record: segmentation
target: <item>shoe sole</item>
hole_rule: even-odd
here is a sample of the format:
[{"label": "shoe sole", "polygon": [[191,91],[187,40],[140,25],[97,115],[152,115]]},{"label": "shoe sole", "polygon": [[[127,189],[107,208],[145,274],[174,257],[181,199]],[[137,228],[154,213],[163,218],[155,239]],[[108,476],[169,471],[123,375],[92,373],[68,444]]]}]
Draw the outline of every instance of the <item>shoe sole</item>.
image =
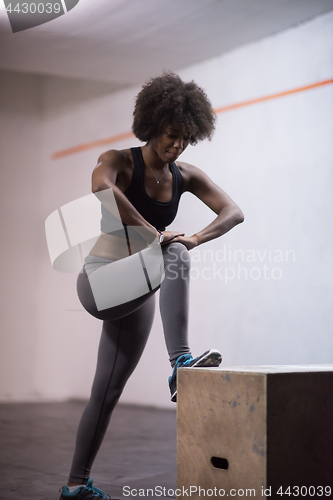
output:
[{"label": "shoe sole", "polygon": [[201,358],[198,359],[196,363],[191,366],[192,367],[208,367],[206,366],[216,367],[220,365],[222,361],[222,357],[219,351],[214,350],[210,350],[203,354]]},{"label": "shoe sole", "polygon": [[[203,354],[201,358],[196,361],[198,362],[187,368],[198,367],[217,367],[221,364],[222,360],[222,357],[220,352],[215,350],[210,350]],[[177,402],[177,388],[173,394],[172,393],[171,400],[173,402]]]},{"label": "shoe sole", "polygon": [[177,389],[171,396],[171,402],[177,402]]}]

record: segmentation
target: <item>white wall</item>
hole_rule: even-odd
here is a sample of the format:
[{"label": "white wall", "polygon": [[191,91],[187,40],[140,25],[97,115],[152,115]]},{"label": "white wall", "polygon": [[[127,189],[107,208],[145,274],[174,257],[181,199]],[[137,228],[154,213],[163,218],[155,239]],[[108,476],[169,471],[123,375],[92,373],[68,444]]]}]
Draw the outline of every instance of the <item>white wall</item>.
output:
[{"label": "white wall", "polygon": [[40,230],[43,220],[40,208],[41,176],[41,167],[40,140],[42,128],[41,105],[40,96],[42,85],[42,79],[36,76],[2,72],[0,76],[0,101],[1,105],[0,124],[0,184],[1,194],[0,198],[1,216],[0,222],[1,232],[0,256],[1,260],[1,338],[0,363],[1,399],[34,399],[36,383],[35,376],[35,366],[38,343],[37,333],[38,329],[39,307],[38,301],[39,291],[39,259],[43,251],[43,235]]},{"label": "white wall", "polygon": [[[332,240],[329,221],[332,211],[332,179],[333,85],[319,88],[220,114],[214,139],[187,150],[181,158],[202,168],[244,209],[246,221],[228,234],[193,251],[190,326],[191,347],[195,356],[211,346],[222,350],[225,366],[264,364],[332,363],[333,343],[331,334],[332,270],[330,259]],[[4,87],[11,100],[3,119],[7,126],[7,136],[0,139],[4,149],[2,166],[7,194],[1,198],[7,218],[3,222],[3,277],[6,293],[3,302],[1,400],[57,399],[88,396],[92,379],[101,324],[82,310],[75,292],[76,276],[57,273],[51,267],[44,238],[44,220],[56,208],[89,192],[91,171],[105,146],[56,160],[49,159],[53,152],[130,130],[135,88],[111,95],[103,88],[91,95],[88,84],[79,83],[50,78],[43,80],[6,74]],[[298,27],[254,43],[222,56],[179,72],[185,80],[193,79],[205,88],[214,108],[310,84],[333,76],[332,40],[333,14],[330,13]],[[128,402],[169,406],[167,380],[169,369],[160,319],[157,313],[153,330],[142,360],[125,389],[122,400]],[[190,233],[198,230],[212,219],[212,213],[190,195],[184,195],[174,227]],[[30,100],[29,110],[25,110],[27,98],[22,96],[18,110],[11,81],[19,81]],[[121,148],[139,144],[138,140],[126,140],[111,146]],[[19,193],[20,202],[13,203],[12,192]],[[254,261],[241,261],[241,252],[245,257]],[[230,249],[232,258],[223,259]],[[238,265],[243,268],[238,279]],[[285,261],[276,262],[277,255]]]},{"label": "white wall", "polygon": [[[235,271],[235,279],[225,284],[220,279],[194,283],[193,311],[202,311],[191,317],[198,330],[210,331],[208,343],[220,346],[227,365],[317,363],[333,363],[332,314],[332,273],[331,252],[333,241],[330,219],[333,207],[332,186],[333,148],[333,85],[323,87],[228,112],[219,116],[219,127],[213,143],[200,146],[186,155],[189,161],[199,161],[212,178],[238,201],[245,214],[246,222],[224,237],[205,246],[217,251],[221,245],[234,250],[252,250],[258,253],[255,262],[241,262],[240,256],[225,263],[216,263],[217,267],[230,267],[229,276]],[[249,45],[219,58],[185,70],[181,73],[184,78],[192,78],[204,87],[216,106],[231,104],[304,86],[333,77],[332,13],[298,27]],[[238,280],[238,266],[261,269],[260,279],[244,279],[245,271],[241,272]],[[199,339],[199,331],[194,341],[199,352],[208,342]],[[271,273],[274,267],[281,268],[281,279],[273,280]],[[269,268],[265,280],[263,264]],[[252,270],[252,277],[259,277],[259,272]],[[280,255],[284,262],[274,262]],[[279,276],[279,271],[274,271],[273,276]],[[207,294],[199,293],[205,289]]]}]

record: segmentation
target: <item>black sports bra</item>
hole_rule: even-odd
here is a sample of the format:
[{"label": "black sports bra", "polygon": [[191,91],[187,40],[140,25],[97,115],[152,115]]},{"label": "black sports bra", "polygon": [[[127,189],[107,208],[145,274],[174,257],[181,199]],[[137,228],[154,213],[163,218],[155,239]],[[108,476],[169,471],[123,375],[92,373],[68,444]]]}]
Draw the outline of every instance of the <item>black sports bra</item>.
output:
[{"label": "black sports bra", "polygon": [[[144,180],[145,167],[141,147],[131,148],[134,165],[133,177],[130,185],[124,194],[141,215],[152,225],[157,229],[162,231],[165,230],[166,226],[170,225],[176,216],[180,199],[183,189],[183,178],[178,168],[175,163],[169,164],[169,168],[172,175],[173,184],[172,185],[172,197],[170,201],[166,202],[157,201],[149,196],[146,191]],[[101,231],[107,233],[119,236],[124,236],[124,231],[119,231],[119,223],[117,232],[113,223],[115,219],[106,208],[102,205]]]}]

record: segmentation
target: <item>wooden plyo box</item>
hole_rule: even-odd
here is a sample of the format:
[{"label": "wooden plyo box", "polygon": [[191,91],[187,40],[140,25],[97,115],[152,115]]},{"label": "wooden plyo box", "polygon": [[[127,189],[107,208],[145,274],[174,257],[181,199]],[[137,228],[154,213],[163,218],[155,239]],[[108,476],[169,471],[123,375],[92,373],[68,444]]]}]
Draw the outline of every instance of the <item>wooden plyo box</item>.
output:
[{"label": "wooden plyo box", "polygon": [[179,498],[190,498],[194,499],[227,497],[286,498],[297,496],[304,498],[328,498],[329,486],[333,497],[333,365],[302,365],[295,366],[239,367],[229,369],[211,368],[182,368],[178,370],[177,423],[177,466],[178,476],[177,485]]}]

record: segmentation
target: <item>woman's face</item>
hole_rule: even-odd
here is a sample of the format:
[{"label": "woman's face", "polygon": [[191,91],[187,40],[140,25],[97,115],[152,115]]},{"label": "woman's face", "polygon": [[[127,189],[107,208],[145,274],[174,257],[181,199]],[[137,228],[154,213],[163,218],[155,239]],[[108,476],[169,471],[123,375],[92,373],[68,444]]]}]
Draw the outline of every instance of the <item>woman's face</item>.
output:
[{"label": "woman's face", "polygon": [[182,152],[186,149],[190,142],[190,138],[188,134],[184,131],[183,127],[175,125],[171,125],[166,127],[160,135],[150,141],[152,144],[157,154],[163,162],[170,163],[176,161]]}]

